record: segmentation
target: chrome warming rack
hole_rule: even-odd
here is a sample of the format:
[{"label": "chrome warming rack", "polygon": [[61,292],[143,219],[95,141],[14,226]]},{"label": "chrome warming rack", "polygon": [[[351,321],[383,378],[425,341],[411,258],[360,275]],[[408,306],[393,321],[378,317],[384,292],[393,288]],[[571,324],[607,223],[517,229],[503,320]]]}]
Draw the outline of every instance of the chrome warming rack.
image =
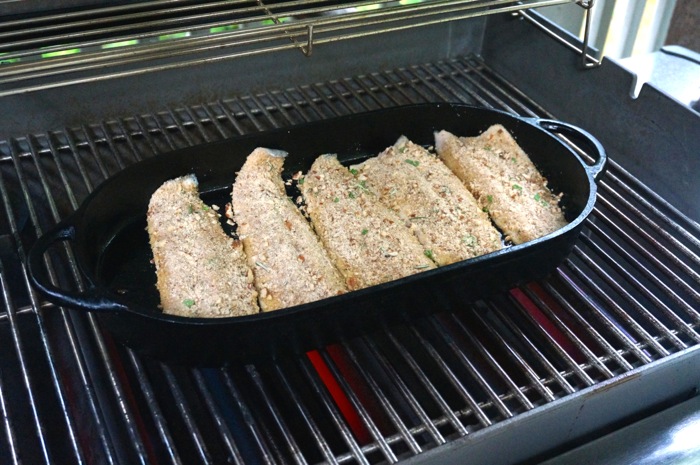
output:
[{"label": "chrome warming rack", "polygon": [[[28,244],[75,208],[104,179],[139,160],[182,147],[345,114],[412,103],[443,101],[470,103],[531,116],[554,117],[473,55],[158,111],[0,140],[1,253],[0,258],[0,460],[4,463],[233,463],[362,464],[446,458],[474,437],[467,454],[476,461],[495,452],[479,448],[494,433],[498,447],[512,462],[541,454],[550,438],[587,433],[584,425],[616,411],[625,414],[625,404],[651,403],[649,385],[661,386],[670,374],[694,369],[700,345],[700,229],[613,161],[600,186],[598,203],[572,256],[546,280],[533,282],[472,306],[454,301],[454,310],[310,352],[274,361],[216,369],[185,368],[157,363],[115,344],[92,315],[58,308],[44,302],[28,285],[24,257]],[[51,260],[55,279],[76,286],[75,264],[68,252],[59,250]],[[682,389],[679,383],[660,390]]]},{"label": "chrome warming rack", "polygon": [[369,0],[343,1],[321,0],[238,0],[216,1],[151,0],[121,5],[94,6],[58,12],[51,10],[5,16],[0,11],[0,97],[15,94],[69,85],[187,67],[248,56],[294,49],[309,57],[317,45],[505,12],[519,14],[565,43],[571,42],[526,13],[527,9],[575,2],[586,10],[586,35],[583,49],[579,49],[585,67],[600,63],[588,54],[588,33],[592,0]]}]

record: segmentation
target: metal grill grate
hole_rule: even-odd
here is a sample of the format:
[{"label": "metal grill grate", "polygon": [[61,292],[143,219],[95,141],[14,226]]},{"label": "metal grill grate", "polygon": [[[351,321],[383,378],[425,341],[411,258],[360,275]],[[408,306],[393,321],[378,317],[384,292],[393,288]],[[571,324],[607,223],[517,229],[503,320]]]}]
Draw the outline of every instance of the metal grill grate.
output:
[{"label": "metal grill grate", "polygon": [[[57,221],[69,214],[98,183],[133,162],[169,150],[242,134],[373,109],[418,102],[456,101],[503,109],[525,115],[551,116],[475,57],[467,57],[214,102],[0,141],[1,246],[0,381],[0,460],[4,463],[96,462],[103,463],[365,463],[393,462],[411,457],[699,344],[700,229],[613,162],[600,187],[598,204],[574,253],[551,277],[468,307],[453,301],[454,311],[273,363],[214,369],[190,369],[160,364],[114,344],[92,316],[64,310],[42,302],[27,284],[23,262],[26,245]],[[69,249],[50,260],[54,278],[67,286],[80,286]]]}]

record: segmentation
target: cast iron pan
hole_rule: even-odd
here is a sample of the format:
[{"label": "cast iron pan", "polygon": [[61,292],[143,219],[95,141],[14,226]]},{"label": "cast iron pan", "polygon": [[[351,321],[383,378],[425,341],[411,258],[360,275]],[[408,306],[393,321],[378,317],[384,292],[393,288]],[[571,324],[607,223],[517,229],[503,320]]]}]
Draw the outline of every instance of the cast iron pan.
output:
[{"label": "cast iron pan", "polygon": [[[335,118],[174,151],[134,164],[103,183],[87,197],[78,210],[36,241],[28,254],[29,277],[40,292],[56,304],[98,314],[103,325],[122,343],[157,359],[189,364],[214,365],[230,361],[247,361],[293,351],[303,351],[434,311],[443,311],[530,280],[542,278],[558,266],[570,252],[596,200],[596,181],[602,176],[606,161],[605,150],[595,138],[577,127],[557,121],[520,117],[498,111],[463,105],[441,103],[406,106]],[[249,153],[258,146],[287,150],[285,174],[306,171],[317,155],[336,152],[342,163],[376,155],[403,134],[416,143],[431,147],[435,130],[445,129],[462,136],[477,135],[496,122],[505,126],[548,179],[552,190],[563,192],[562,205],[571,224],[542,238],[493,253],[351,293],[269,313],[219,319],[189,318],[161,314],[144,217],[151,194],[166,180],[189,173],[196,173],[204,201],[224,206],[229,200],[232,181]],[[57,241],[69,241],[86,288],[79,292],[57,288],[47,277],[43,254]],[[579,144],[596,162],[587,166],[571,148],[552,134],[558,132]]]}]

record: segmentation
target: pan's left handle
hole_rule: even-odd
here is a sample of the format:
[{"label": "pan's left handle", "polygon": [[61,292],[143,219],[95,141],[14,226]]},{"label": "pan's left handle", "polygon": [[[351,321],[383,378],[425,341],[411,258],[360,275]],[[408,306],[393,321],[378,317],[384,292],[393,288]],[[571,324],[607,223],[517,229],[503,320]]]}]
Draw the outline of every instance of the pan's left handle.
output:
[{"label": "pan's left handle", "polygon": [[39,238],[28,251],[27,261],[29,278],[32,284],[51,301],[59,305],[93,311],[117,311],[126,310],[127,306],[109,299],[104,290],[94,286],[91,286],[83,291],[78,292],[61,289],[53,284],[48,277],[44,263],[44,254],[55,242],[73,240],[75,236],[75,226],[69,219],[60,223]]},{"label": "pan's left handle", "polygon": [[588,146],[586,151],[594,160],[593,165],[586,165],[586,168],[596,182],[600,181],[605,172],[608,158],[605,149],[598,139],[585,130],[577,126],[567,123],[555,120],[534,118],[533,122],[540,127],[550,132],[563,134],[573,139],[572,141],[584,141]]}]

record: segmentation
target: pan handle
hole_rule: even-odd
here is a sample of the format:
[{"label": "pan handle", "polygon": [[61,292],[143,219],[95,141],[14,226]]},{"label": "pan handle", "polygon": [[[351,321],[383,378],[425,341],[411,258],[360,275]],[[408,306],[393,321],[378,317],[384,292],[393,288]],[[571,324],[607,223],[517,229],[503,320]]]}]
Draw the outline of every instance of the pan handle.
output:
[{"label": "pan handle", "polygon": [[53,285],[48,278],[43,261],[44,254],[53,244],[59,241],[73,240],[75,236],[75,226],[69,219],[60,223],[39,238],[28,251],[27,261],[29,278],[32,284],[51,301],[59,305],[93,311],[119,311],[128,309],[125,305],[113,301],[108,298],[105,291],[97,287],[92,286],[81,292],[63,290]]},{"label": "pan handle", "polygon": [[607,161],[607,154],[603,146],[592,134],[577,126],[567,123],[555,120],[534,118],[533,122],[540,127],[548,131],[562,134],[578,140],[582,139],[589,144],[589,154],[596,161],[591,165],[587,165],[586,169],[596,182],[600,181],[605,172]]}]

